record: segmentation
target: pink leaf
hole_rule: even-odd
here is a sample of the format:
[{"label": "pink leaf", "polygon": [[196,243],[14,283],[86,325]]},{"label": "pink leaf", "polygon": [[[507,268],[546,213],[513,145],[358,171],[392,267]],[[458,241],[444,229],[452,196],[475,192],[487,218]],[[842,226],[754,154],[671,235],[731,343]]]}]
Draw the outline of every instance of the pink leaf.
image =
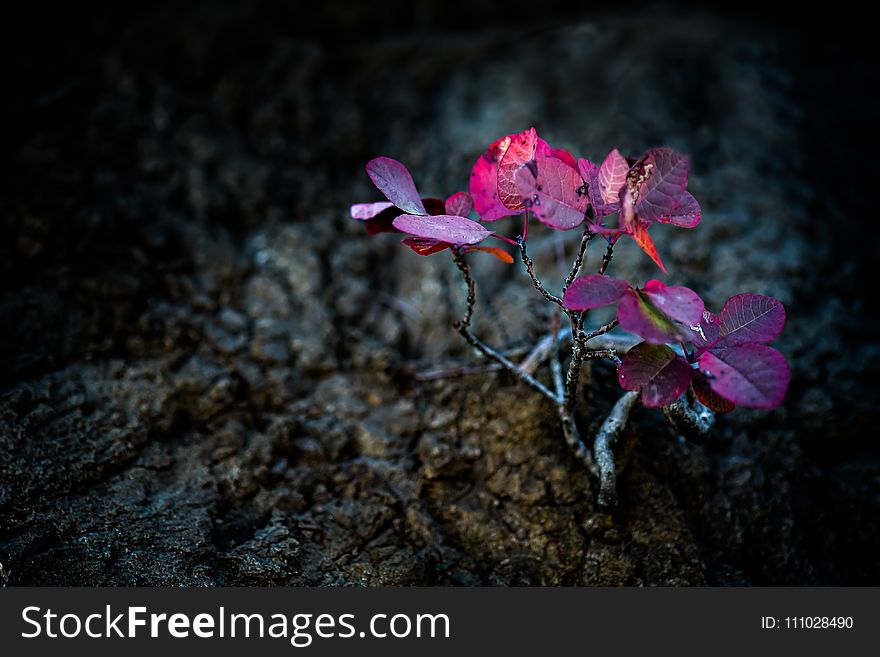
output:
[{"label": "pink leaf", "polygon": [[587,198],[583,188],[583,182],[579,173],[560,159],[548,156],[539,157],[519,169],[516,177],[518,188],[524,207],[532,212],[537,219],[549,227],[560,230],[569,230],[583,223],[587,205]]},{"label": "pink leaf", "polygon": [[528,162],[534,160],[536,152],[538,138],[534,127],[512,137],[509,146],[499,162],[497,183],[498,199],[507,209],[520,212],[525,209],[522,197],[519,192],[516,177],[517,172]]},{"label": "pink leaf", "polygon": [[631,289],[627,282],[607,275],[595,274],[577,278],[566,291],[563,298],[563,305],[570,310],[587,310],[604,306],[617,302],[623,295]]},{"label": "pink leaf", "polygon": [[404,165],[398,161],[387,157],[380,157],[372,160],[367,164],[366,171],[377,188],[397,207],[407,213],[422,215],[427,214],[411,175]]},{"label": "pink leaf", "polygon": [[466,192],[456,192],[447,198],[445,205],[445,214],[467,217],[470,213],[474,206],[472,196]]},{"label": "pink leaf", "polygon": [[667,286],[659,280],[651,280],[644,285],[644,291],[656,308],[673,320],[687,327],[699,324],[703,317],[704,304],[701,298],[691,289],[681,286]]},{"label": "pink leaf", "polygon": [[601,165],[597,167],[588,161],[582,159],[581,173],[589,184],[590,200],[597,218],[613,214],[620,210],[620,191],[625,184],[630,165],[617,149],[613,149],[606,156]]},{"label": "pink leaf", "polygon": [[450,247],[450,244],[445,242],[417,237],[408,237],[400,242],[407,246],[418,255],[427,256],[444,250]]},{"label": "pink leaf", "polygon": [[638,188],[638,198],[635,211],[644,220],[651,221],[670,216],[680,207],[683,194],[687,185],[689,162],[686,157],[668,148],[657,148],[649,151],[635,167],[640,167],[646,178]]},{"label": "pink leaf", "polygon": [[679,227],[688,228],[693,228],[699,224],[701,217],[701,210],[699,204],[693,196],[688,192],[684,192],[681,199],[681,205],[668,216],[662,216],[657,218],[658,222],[671,224]]},{"label": "pink leaf", "polygon": [[642,403],[647,407],[656,408],[670,404],[686,391],[694,374],[693,370],[686,361],[665,345],[655,345],[639,343],[628,351],[622,360],[618,373],[619,383],[624,390],[641,390]]},{"label": "pink leaf", "polygon": [[790,372],[784,356],[776,350],[768,346],[755,343],[746,343],[723,349],[714,349],[702,355],[699,362],[700,371],[707,379],[713,391],[735,404],[753,408],[772,409],[777,407],[784,399],[790,379]]},{"label": "pink leaf", "polygon": [[695,372],[692,384],[695,394],[699,402],[716,413],[723,414],[734,410],[735,404],[713,391],[705,377],[700,372]]},{"label": "pink leaf", "polygon": [[474,207],[482,221],[493,221],[518,213],[505,207],[498,198],[498,173],[499,163],[509,147],[511,140],[515,135],[508,135],[497,140],[478,158],[472,169],[469,186],[469,190],[474,202]]},{"label": "pink leaf", "polygon": [[784,307],[780,301],[772,297],[748,293],[733,296],[727,300],[718,318],[719,337],[716,348],[725,348],[749,342],[769,342],[779,336],[783,329],[786,318]]},{"label": "pink leaf", "polygon": [[364,221],[373,218],[385,210],[394,207],[393,203],[387,202],[360,203],[352,205],[350,211],[352,219]]},{"label": "pink leaf", "polygon": [[564,149],[554,149],[544,140],[538,137],[537,142],[535,157],[553,157],[560,160],[575,169],[578,169],[577,159],[568,151]]},{"label": "pink leaf", "polygon": [[478,243],[490,236],[491,232],[478,223],[457,215],[429,215],[423,216],[401,215],[393,221],[394,227],[401,231],[421,238],[446,242],[455,245],[466,245]]}]

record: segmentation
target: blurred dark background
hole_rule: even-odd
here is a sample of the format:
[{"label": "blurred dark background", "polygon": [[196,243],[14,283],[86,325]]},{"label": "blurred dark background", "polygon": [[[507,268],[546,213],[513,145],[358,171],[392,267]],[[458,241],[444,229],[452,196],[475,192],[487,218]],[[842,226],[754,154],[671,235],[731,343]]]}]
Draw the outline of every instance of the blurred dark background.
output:
[{"label": "blurred dark background", "polygon": [[[880,452],[876,444],[877,323],[865,291],[878,255],[870,206],[869,136],[873,136],[868,24],[850,11],[820,14],[747,2],[713,11],[686,3],[496,3],[406,2],[64,4],[27,3],[0,26],[3,94],[0,104],[0,543],[0,582],[8,584],[463,584],[878,584]],[[722,419],[709,446],[683,444],[652,412],[637,412],[622,450],[622,507],[612,515],[595,507],[589,478],[566,452],[550,408],[501,374],[419,384],[418,371],[470,363],[472,357],[449,328],[461,305],[459,286],[445,258],[416,258],[387,236],[369,239],[346,216],[350,203],[378,198],[362,171],[366,161],[382,153],[406,161],[423,193],[440,196],[465,188],[471,163],[492,139],[532,125],[551,143],[596,160],[614,146],[630,154],[664,143],[692,154],[692,189],[704,208],[703,224],[695,231],[659,231],[654,235],[675,282],[696,288],[714,309],[740,290],[773,294],[785,302],[790,322],[777,346],[789,357],[794,377],[787,402],[772,414],[739,410]],[[516,269],[479,261],[481,333],[501,348],[526,348],[545,332],[547,316]],[[593,428],[617,396],[613,373],[599,365],[589,376],[582,427]],[[647,278],[658,274],[636,251],[623,248],[615,261],[617,275]],[[532,247],[544,273],[554,271],[555,236],[537,230]]]}]

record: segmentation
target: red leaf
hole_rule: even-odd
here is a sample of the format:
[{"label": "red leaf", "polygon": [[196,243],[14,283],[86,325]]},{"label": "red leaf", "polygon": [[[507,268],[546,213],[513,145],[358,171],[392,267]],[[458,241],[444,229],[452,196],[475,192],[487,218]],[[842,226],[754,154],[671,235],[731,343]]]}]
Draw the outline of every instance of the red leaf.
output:
[{"label": "red leaf", "polygon": [[398,161],[387,157],[381,157],[371,160],[366,166],[366,171],[377,188],[397,207],[407,213],[422,215],[427,214],[411,175],[404,165]]},{"label": "red leaf", "polygon": [[394,227],[402,231],[425,239],[441,241],[456,245],[476,244],[490,236],[491,232],[478,223],[456,215],[416,216],[403,214],[397,217],[393,223]]},{"label": "red leaf", "polygon": [[493,221],[518,213],[505,207],[498,198],[498,175],[499,163],[506,152],[514,135],[508,135],[497,140],[476,161],[472,169],[469,185],[469,190],[474,202],[474,207],[482,221]]},{"label": "red leaf", "polygon": [[771,341],[780,335],[784,327],[786,316],[784,307],[780,301],[772,297],[748,293],[732,296],[726,301],[718,318],[719,338],[715,348],[724,348],[750,342],[762,343]]},{"label": "red leaf", "polygon": [[702,299],[691,289],[681,286],[667,286],[659,280],[651,280],[646,283],[643,289],[653,304],[668,317],[686,327],[697,325],[702,319],[705,308]]},{"label": "red leaf", "polygon": [[665,345],[653,345],[642,342],[636,345],[627,352],[623,358],[618,373],[618,377],[621,387],[626,390],[641,390],[642,403],[647,407],[655,408],[664,406],[673,402],[685,392],[690,384],[694,371],[686,361]]},{"label": "red leaf", "polygon": [[507,264],[513,264],[514,258],[508,253],[502,249],[496,247],[474,246],[468,248],[468,251],[480,251],[488,253]]},{"label": "red leaf", "polygon": [[699,402],[716,413],[722,414],[732,411],[737,405],[713,391],[705,377],[700,372],[696,372],[692,382],[694,391]]},{"label": "red leaf", "polygon": [[522,197],[519,192],[516,177],[517,172],[528,162],[534,160],[536,151],[538,138],[534,127],[512,137],[510,143],[499,163],[497,183],[498,199],[505,208],[518,212],[524,211],[525,207]]},{"label": "red leaf", "polygon": [[636,243],[660,268],[666,274],[666,270],[661,260],[658,252],[653,242],[648,233],[648,229],[640,221],[636,220],[630,228],[628,233]]},{"label": "red leaf", "polygon": [[467,218],[474,206],[474,202],[470,194],[466,192],[456,192],[447,198],[445,205],[445,214],[462,216]]},{"label": "red leaf", "polygon": [[587,310],[604,306],[617,302],[623,295],[631,289],[627,282],[607,275],[595,274],[577,278],[566,291],[563,298],[563,305],[570,310]]},{"label": "red leaf", "polygon": [[428,256],[446,249],[451,246],[449,243],[416,237],[408,237],[400,242],[407,246],[413,251],[419,255],[424,256]]},{"label": "red leaf", "polygon": [[421,200],[425,207],[428,215],[440,215],[447,214],[445,210],[445,202],[441,199],[430,197],[423,197]]}]

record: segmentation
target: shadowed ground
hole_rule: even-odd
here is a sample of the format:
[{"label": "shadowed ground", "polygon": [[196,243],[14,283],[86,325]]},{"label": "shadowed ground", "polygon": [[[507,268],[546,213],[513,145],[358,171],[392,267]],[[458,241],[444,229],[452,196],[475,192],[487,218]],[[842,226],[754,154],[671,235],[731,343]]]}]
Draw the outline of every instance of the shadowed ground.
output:
[{"label": "shadowed ground", "polygon": [[[13,70],[2,122],[4,190],[0,204],[0,500],[0,582],[11,585],[445,585],[449,584],[624,585],[878,584],[876,545],[880,520],[880,451],[876,444],[877,323],[867,312],[860,281],[877,247],[847,241],[867,201],[849,174],[861,124],[856,84],[865,62],[833,40],[738,19],[651,11],[543,20],[535,27],[518,20],[461,21],[422,10],[415,17],[330,7],[312,31],[293,15],[197,6],[180,14],[163,7],[134,17],[29,16],[31,57]],[[475,362],[451,324],[462,313],[462,287],[446,254],[420,259],[387,235],[370,239],[346,216],[350,203],[380,199],[362,170],[367,159],[383,153],[406,162],[424,194],[439,197],[466,187],[470,165],[491,139],[533,125],[552,144],[598,160],[614,145],[631,155],[663,143],[692,154],[692,190],[704,207],[703,224],[693,232],[662,226],[653,233],[674,283],[694,287],[714,310],[741,290],[769,294],[785,302],[790,322],[775,346],[787,355],[794,375],[786,404],[771,413],[739,410],[720,419],[709,445],[682,442],[656,412],[637,410],[620,448],[620,509],[609,515],[595,506],[595,483],[568,452],[550,404],[499,372],[420,383],[417,372]],[[478,286],[477,333],[501,349],[526,349],[547,333],[549,314],[522,270],[472,255]],[[598,363],[586,373],[581,428],[594,431],[620,393],[612,369]],[[660,273],[633,245],[619,248],[610,273],[642,281]],[[558,282],[555,235],[536,227],[529,249],[544,279]],[[597,267],[602,252],[594,245],[587,267]],[[515,236],[515,219],[499,227]]]}]

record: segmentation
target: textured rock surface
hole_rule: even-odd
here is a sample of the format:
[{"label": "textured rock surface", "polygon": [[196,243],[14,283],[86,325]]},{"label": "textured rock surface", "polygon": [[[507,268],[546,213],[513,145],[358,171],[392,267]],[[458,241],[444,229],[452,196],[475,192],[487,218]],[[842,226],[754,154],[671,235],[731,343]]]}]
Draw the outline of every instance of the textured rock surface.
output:
[{"label": "textured rock surface", "polygon": [[[196,6],[180,16],[165,7],[129,20],[75,16],[65,37],[32,15],[34,58],[13,81],[19,91],[2,116],[4,192],[0,200],[0,578],[4,584],[175,585],[643,584],[647,585],[880,583],[875,550],[880,520],[880,449],[876,444],[877,322],[867,314],[858,281],[877,247],[841,248],[864,202],[842,174],[859,125],[855,98],[837,95],[847,79],[858,80],[860,60],[826,59],[805,35],[703,16],[671,18],[645,14],[545,21],[543,25],[435,30],[432,13],[394,21],[384,35],[370,33],[379,17],[327,9],[321,25],[298,36],[292,16]],[[501,373],[419,383],[414,372],[473,362],[450,325],[460,311],[461,291],[448,257],[417,258],[388,235],[369,239],[346,216],[348,203],[377,198],[361,168],[368,158],[383,153],[406,161],[423,193],[439,196],[465,187],[472,159],[495,137],[533,124],[553,144],[596,159],[614,145],[631,154],[661,142],[693,154],[692,190],[704,206],[704,223],[695,232],[662,228],[654,234],[675,283],[695,287],[715,310],[729,295],[745,290],[775,295],[786,303],[791,321],[777,345],[793,364],[793,383],[785,406],[771,413],[739,410],[721,420],[712,443],[699,447],[680,442],[656,412],[636,411],[621,450],[621,508],[611,516],[596,509],[591,479],[568,453],[549,404]],[[528,347],[545,332],[547,315],[519,269],[476,257],[479,333],[505,348]],[[612,371],[597,364],[586,387],[582,427],[595,428],[618,394]],[[641,278],[658,274],[633,246],[624,244],[612,266],[614,275]],[[548,280],[555,271],[555,236],[536,228],[531,251]]]}]

